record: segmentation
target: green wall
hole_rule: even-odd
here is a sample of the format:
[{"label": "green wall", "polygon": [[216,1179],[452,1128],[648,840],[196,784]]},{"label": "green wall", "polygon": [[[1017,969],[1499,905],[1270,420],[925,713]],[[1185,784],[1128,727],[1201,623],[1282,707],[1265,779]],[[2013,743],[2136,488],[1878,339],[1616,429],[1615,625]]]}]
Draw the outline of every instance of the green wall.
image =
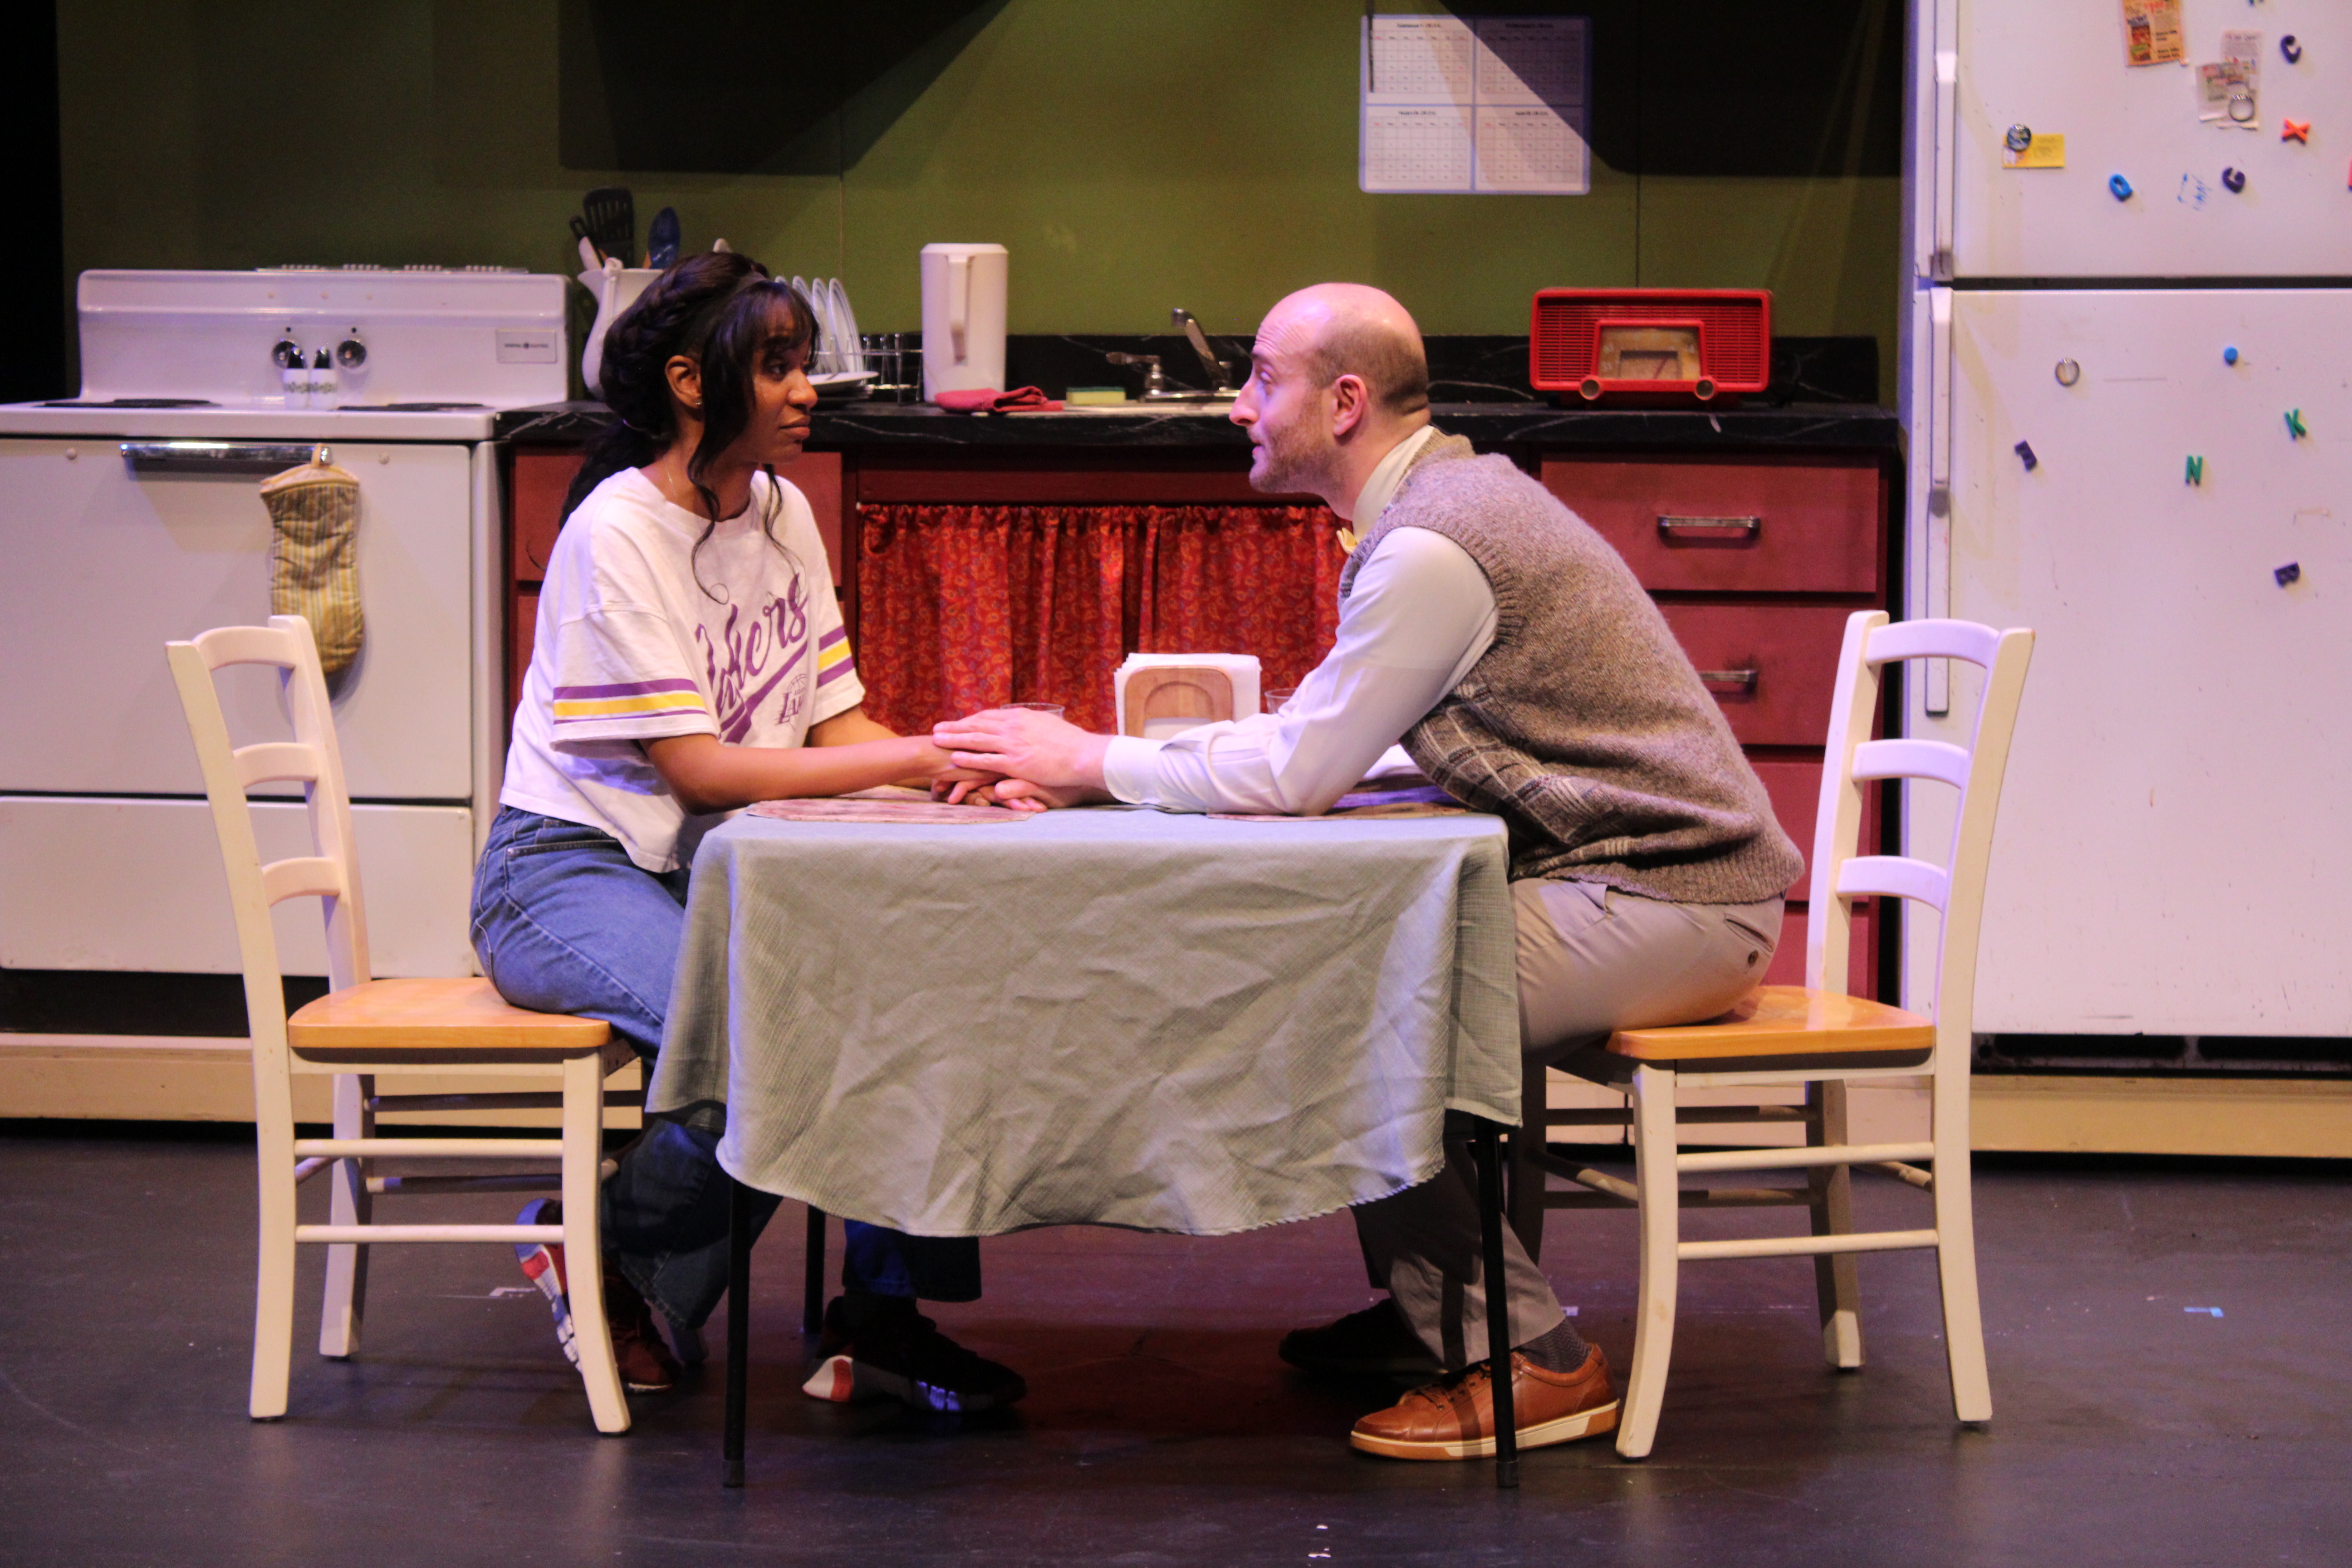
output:
[{"label": "green wall", "polygon": [[[576,271],[566,220],[589,185],[629,184],[640,218],[675,205],[692,246],[719,235],[783,271],[842,276],[869,331],[918,326],[916,252],[929,240],[995,240],[1012,249],[1013,331],[1151,332],[1181,303],[1218,331],[1244,334],[1283,290],[1322,278],[1352,278],[1391,289],[1433,332],[1521,332],[1533,289],[1549,284],[1770,287],[1783,333],[1873,333],[1881,342],[1882,390],[1892,386],[1900,185],[1891,158],[1899,41],[1892,0],[1761,7],[1722,0],[1470,5],[1458,9],[1584,12],[1595,16],[1596,146],[1592,194],[1583,197],[1366,196],[1356,189],[1358,0],[996,0],[870,87],[767,166],[817,173],[625,174],[564,166],[558,0],[388,0],[364,5],[289,0],[64,0],[59,24],[66,267],[247,267],[294,261],[485,262]],[[739,47],[772,51],[779,94],[817,67],[792,54],[790,37],[742,37]],[[1379,0],[1382,11],[1436,9],[1430,0]],[[656,12],[695,26],[694,6]]]}]

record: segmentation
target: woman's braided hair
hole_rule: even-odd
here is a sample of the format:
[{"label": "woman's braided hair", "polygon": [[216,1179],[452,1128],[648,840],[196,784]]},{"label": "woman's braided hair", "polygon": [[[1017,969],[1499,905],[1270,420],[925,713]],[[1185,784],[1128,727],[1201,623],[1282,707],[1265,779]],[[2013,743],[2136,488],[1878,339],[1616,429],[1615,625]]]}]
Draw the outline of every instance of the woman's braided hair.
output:
[{"label": "woman's braided hair", "polygon": [[[814,352],[815,313],[799,291],[740,253],[715,252],[688,258],[664,272],[606,329],[599,374],[603,396],[616,420],[592,440],[562,505],[566,520],[594,489],[614,473],[656,463],[677,437],[678,423],[666,369],[671,358],[683,355],[700,366],[702,432],[688,461],[686,476],[701,502],[707,523],[694,548],[697,553],[719,521],[719,498],[706,481],[713,462],[745,432],[751,422],[760,359],[778,334],[777,310],[788,312],[782,334],[789,349]],[[777,495],[772,470],[761,524],[772,542]]]}]

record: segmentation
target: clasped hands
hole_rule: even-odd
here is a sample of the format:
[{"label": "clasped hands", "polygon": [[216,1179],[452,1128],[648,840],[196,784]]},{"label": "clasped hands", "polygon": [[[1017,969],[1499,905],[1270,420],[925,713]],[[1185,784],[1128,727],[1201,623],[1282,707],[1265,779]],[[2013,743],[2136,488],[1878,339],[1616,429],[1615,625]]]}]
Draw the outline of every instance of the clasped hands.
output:
[{"label": "clasped hands", "polygon": [[1110,738],[1089,732],[1055,716],[1030,710],[991,709],[934,726],[931,742],[948,753],[954,771],[942,773],[934,780],[933,794],[954,803],[984,797],[1013,810],[1032,811],[1112,799],[1103,782],[1103,761]]}]

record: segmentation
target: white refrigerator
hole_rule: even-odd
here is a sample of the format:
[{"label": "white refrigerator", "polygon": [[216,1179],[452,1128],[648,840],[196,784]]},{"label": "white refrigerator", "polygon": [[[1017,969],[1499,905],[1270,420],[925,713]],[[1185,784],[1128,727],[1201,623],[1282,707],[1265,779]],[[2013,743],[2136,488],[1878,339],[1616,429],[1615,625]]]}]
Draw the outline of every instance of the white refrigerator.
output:
[{"label": "white refrigerator", "polygon": [[[2039,632],[1995,837],[1976,1000],[1977,1028],[2003,1036],[2352,1037],[2352,8],[2339,0],[2179,0],[2180,61],[2134,66],[2124,0],[1914,0],[1902,400],[1908,437],[1906,610]],[[1946,737],[1970,695],[1967,666],[1914,681],[1905,693],[1908,733]],[[1948,791],[1920,783],[1903,802],[1907,850],[1940,859],[1951,831]],[[1906,998],[1931,995],[1933,918],[1911,920],[1903,960]],[[2168,15],[2150,16],[2160,54]]]}]

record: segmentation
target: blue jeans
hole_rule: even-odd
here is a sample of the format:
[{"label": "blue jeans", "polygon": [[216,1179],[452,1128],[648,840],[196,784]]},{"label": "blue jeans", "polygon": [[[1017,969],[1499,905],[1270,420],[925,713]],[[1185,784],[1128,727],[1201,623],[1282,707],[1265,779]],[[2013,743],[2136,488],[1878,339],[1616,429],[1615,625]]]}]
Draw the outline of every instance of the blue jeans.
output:
[{"label": "blue jeans", "polygon": [[[650,1065],[659,1050],[681,935],[688,872],[648,873],[631,861],[618,841],[598,829],[507,806],[495,818],[476,877],[471,938],[484,972],[503,997],[518,1006],[603,1018]],[[607,1259],[674,1323],[698,1329],[722,1297],[727,1282],[729,1185],[716,1157],[717,1134],[675,1122],[656,1120],[630,1149],[604,1189],[602,1220]],[[842,1283],[846,1290],[948,1301],[976,1300],[981,1289],[976,1239],[919,1237],[851,1220],[847,1225]],[[755,1193],[754,1227],[763,1227],[780,1200]]]}]

